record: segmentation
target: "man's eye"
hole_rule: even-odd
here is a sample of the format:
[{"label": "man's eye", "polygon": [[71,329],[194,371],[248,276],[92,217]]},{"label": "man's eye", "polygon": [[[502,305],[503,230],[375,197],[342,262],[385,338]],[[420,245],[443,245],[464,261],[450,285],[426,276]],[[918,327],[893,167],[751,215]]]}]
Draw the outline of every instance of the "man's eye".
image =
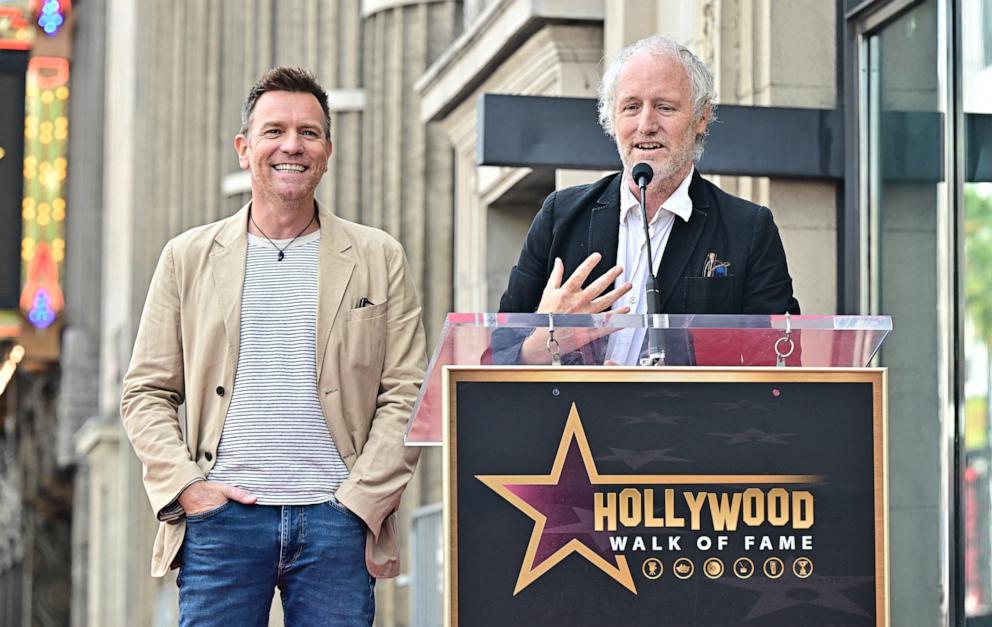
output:
[{"label": "man's eye", "polygon": [[278,129],[270,128],[272,129],[268,129],[264,130],[262,134],[265,136],[276,136],[282,132]]},{"label": "man's eye", "polygon": [[303,130],[301,134],[308,137],[314,137],[314,138],[318,136],[317,132],[313,130]]}]

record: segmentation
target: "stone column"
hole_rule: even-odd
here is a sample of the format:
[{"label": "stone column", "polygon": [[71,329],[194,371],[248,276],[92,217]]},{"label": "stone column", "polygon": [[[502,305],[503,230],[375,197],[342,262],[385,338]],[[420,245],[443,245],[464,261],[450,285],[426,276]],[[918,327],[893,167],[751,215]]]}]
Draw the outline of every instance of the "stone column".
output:
[{"label": "stone column", "polygon": [[[361,164],[351,218],[389,232],[402,242],[423,304],[423,317],[430,347],[452,305],[452,231],[453,209],[452,150],[439,126],[420,121],[420,97],[413,85],[455,37],[461,28],[461,3],[450,0],[397,1],[393,0],[366,0],[361,3],[363,45],[361,82],[364,92],[364,109],[361,121]],[[404,495],[400,511],[402,570],[410,572],[408,536],[410,513],[420,505],[440,498],[435,491],[421,489],[438,451],[426,450],[420,469]],[[377,586],[377,625],[407,624],[409,618],[409,584],[402,579],[379,582]]]},{"label": "stone column", "polygon": [[87,537],[85,542],[89,556],[86,572],[87,599],[83,624],[94,627],[103,626],[123,625],[124,599],[121,578],[123,557],[121,544],[116,533],[126,514],[122,511],[117,475],[117,455],[122,442],[117,426],[106,421],[92,420],[77,434],[77,450],[79,455],[86,458],[89,467],[86,498],[86,506],[90,513]]},{"label": "stone column", "polygon": [[61,466],[75,466],[75,484],[72,522],[71,627],[83,627],[87,615],[89,511],[89,465],[84,455],[78,455],[74,443],[75,434],[86,421],[99,415],[99,396],[102,235],[103,160],[88,157],[103,150],[105,87],[104,81],[106,0],[93,0],[76,17],[74,60],[71,77],[69,169],[67,200],[65,286],[66,306],[61,359],[62,381],[58,408],[59,420],[57,455]]},{"label": "stone column", "polygon": [[[106,77],[104,94],[83,94],[88,104],[79,103],[81,107],[106,105],[103,118],[113,121],[96,140],[105,150],[101,163],[90,164],[98,177],[102,171],[102,184],[92,183],[98,190],[97,212],[102,208],[103,220],[97,250],[102,250],[101,268],[106,268],[104,289],[96,290],[101,300],[101,326],[92,334],[83,334],[77,344],[84,348],[87,339],[99,340],[100,370],[97,413],[84,428],[84,432],[99,433],[100,448],[86,444],[76,449],[88,471],[88,488],[85,504],[77,504],[77,530],[86,529],[85,538],[76,539],[86,557],[80,561],[86,564],[86,602],[75,601],[76,609],[85,608],[85,625],[126,625],[124,609],[130,576],[117,557],[125,549],[129,522],[117,497],[119,480],[129,469],[121,467],[116,456],[106,453],[107,448],[115,452],[123,439],[116,407],[120,398],[120,378],[129,358],[133,324],[134,268],[132,263],[135,241],[133,227],[133,199],[138,158],[135,145],[135,109],[137,86],[138,18],[140,6],[136,0],[108,0],[85,9],[84,23],[104,20],[105,69],[92,71]],[[71,232],[67,250],[84,245],[85,233]],[[74,143],[86,133],[94,134],[96,129],[71,128]],[[81,191],[76,187],[76,194],[94,194],[94,187]],[[76,359],[70,350],[68,358]]]},{"label": "stone column", "polygon": [[[719,102],[760,106],[810,107],[830,109],[837,106],[836,83],[835,7],[831,4],[807,0],[773,3],[766,0],[724,0],[705,16],[713,54],[711,67],[715,69]],[[796,293],[805,314],[832,314],[836,311],[837,194],[836,183],[821,181],[794,181],[761,177],[720,177],[719,184],[726,190],[770,207],[782,234]]]},{"label": "stone column", "polygon": [[441,128],[420,120],[420,97],[413,84],[439,56],[460,30],[460,3],[449,0],[426,0],[418,2],[367,0],[362,4],[364,51],[362,78],[366,103],[363,124],[360,212],[355,217],[364,223],[384,229],[403,242],[424,306],[424,321],[430,340],[434,338],[452,304],[452,262],[449,256],[452,249],[453,191],[451,149]]},{"label": "stone column", "polygon": [[[598,61],[602,54],[603,1],[579,0],[569,3],[533,3],[522,0],[498,0],[488,3],[468,25],[468,29],[418,80],[416,88],[421,97],[421,120],[441,123],[455,149],[454,292],[455,310],[478,311],[495,308],[496,283],[505,283],[506,273],[517,250],[497,250],[498,257],[489,256],[488,225],[491,219],[504,221],[495,230],[501,243],[519,232],[519,242],[529,223],[524,206],[534,215],[543,197],[554,189],[553,173],[517,168],[476,167],[475,162],[477,99],[485,92],[536,95],[591,95],[598,80]],[[496,205],[520,207],[521,211],[506,210],[502,216],[490,210]]]}]

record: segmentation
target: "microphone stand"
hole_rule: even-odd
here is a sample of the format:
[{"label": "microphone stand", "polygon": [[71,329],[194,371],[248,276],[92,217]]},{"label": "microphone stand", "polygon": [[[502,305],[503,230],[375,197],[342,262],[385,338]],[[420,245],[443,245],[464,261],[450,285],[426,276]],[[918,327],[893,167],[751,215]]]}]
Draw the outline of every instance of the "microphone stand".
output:
[{"label": "microphone stand", "polygon": [[665,353],[660,329],[653,326],[653,315],[661,314],[662,304],[660,291],[655,273],[646,205],[646,188],[649,180],[643,176],[637,178],[640,194],[640,200],[646,241],[647,263],[647,275],[645,291],[647,310],[645,316],[648,338],[648,356],[640,359],[640,366],[665,366]]}]

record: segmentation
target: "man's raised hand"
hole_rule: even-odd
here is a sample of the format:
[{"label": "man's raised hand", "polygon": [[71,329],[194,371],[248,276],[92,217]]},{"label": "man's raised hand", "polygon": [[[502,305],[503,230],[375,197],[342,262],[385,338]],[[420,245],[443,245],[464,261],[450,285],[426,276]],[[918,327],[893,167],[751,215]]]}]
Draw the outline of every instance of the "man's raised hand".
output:
[{"label": "man's raised hand", "polygon": [[[556,258],[536,313],[599,313],[610,309],[614,303],[633,287],[629,281],[603,294],[623,272],[622,267],[616,265],[585,287],[582,287],[592,271],[602,258],[601,253],[592,253],[580,264],[569,278],[563,282],[564,268],[561,258]],[[625,306],[613,312],[620,314],[628,313],[631,309]]]},{"label": "man's raised hand", "polygon": [[[582,286],[602,257],[600,253],[593,253],[583,261],[568,279],[563,282],[564,268],[561,258],[556,258],[536,313],[579,313],[594,314],[609,310],[612,305],[633,287],[629,281],[603,294],[624,271],[620,266],[615,266],[583,288]],[[561,330],[555,334],[561,353],[571,352],[613,331],[605,328],[575,328]],[[546,329],[539,329],[528,337],[521,346],[520,361],[526,364],[547,364],[550,358],[547,347],[548,334]],[[612,311],[617,314],[630,313],[630,308],[625,306]]]}]

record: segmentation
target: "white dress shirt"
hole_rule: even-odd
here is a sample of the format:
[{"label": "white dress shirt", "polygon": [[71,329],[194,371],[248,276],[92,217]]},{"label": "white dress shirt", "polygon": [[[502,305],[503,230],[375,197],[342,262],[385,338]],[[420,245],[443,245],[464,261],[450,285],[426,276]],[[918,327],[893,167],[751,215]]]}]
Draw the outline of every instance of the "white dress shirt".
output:
[{"label": "white dress shirt", "polygon": [[[628,175],[625,174],[620,187],[620,206],[617,260],[624,272],[616,279],[615,288],[631,281],[633,287],[628,294],[614,303],[613,310],[629,305],[632,314],[644,314],[648,311],[645,295],[646,281],[648,277],[646,260],[647,256],[642,214],[639,200],[630,189]],[[664,201],[649,222],[652,252],[652,263],[657,277],[661,260],[677,216],[687,223],[692,215],[692,203],[688,192],[694,168],[691,168],[688,174],[668,199]],[[608,346],[607,358],[623,365],[637,365],[645,335],[644,329],[628,329],[611,334]]]}]

